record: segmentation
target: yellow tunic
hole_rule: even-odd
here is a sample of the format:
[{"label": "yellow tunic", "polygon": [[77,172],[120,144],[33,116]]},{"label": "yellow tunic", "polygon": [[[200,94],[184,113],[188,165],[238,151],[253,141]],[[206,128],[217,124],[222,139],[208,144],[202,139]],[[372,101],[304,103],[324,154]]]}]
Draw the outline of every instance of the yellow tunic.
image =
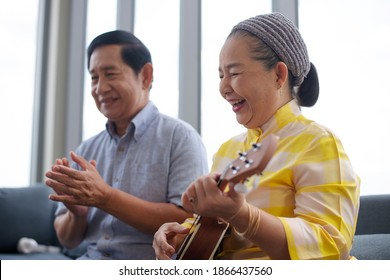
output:
[{"label": "yellow tunic", "polygon": [[[359,190],[360,180],[353,170],[348,157],[345,152],[339,139],[328,129],[314,122],[306,119],[301,113],[295,99],[278,110],[276,114],[260,129],[250,129],[245,133],[232,138],[223,144],[214,156],[212,171],[222,172],[227,164],[238,157],[238,152],[246,151],[251,148],[252,143],[260,142],[271,133],[280,137],[276,152],[261,176],[252,176],[247,183],[249,190],[246,197],[248,202],[280,219],[286,232],[289,252],[292,259],[349,259],[356,225],[359,205]],[[247,240],[241,239],[232,231],[231,235],[225,238],[222,245],[222,252],[216,257],[220,259],[241,259],[268,258],[265,252]]]}]

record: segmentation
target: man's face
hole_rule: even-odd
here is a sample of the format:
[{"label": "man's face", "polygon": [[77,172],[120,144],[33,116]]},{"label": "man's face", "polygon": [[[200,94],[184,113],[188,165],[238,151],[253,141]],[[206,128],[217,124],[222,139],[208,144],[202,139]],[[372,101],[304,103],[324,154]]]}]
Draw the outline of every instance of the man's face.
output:
[{"label": "man's face", "polygon": [[121,122],[129,122],[148,102],[149,98],[148,85],[145,85],[144,72],[144,67],[137,76],[131,67],[124,63],[121,57],[121,52],[122,46],[118,45],[106,45],[95,49],[92,54],[90,60],[90,66],[89,70],[91,77],[91,92],[97,107],[101,113],[111,121],[116,123]]}]

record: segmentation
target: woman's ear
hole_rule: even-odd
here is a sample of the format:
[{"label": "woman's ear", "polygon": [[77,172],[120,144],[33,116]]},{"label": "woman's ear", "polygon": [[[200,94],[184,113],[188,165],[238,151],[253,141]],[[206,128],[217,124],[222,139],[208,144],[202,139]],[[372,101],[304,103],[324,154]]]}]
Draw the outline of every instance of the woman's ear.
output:
[{"label": "woman's ear", "polygon": [[150,63],[146,63],[143,67],[141,71],[142,77],[143,88],[148,90],[152,87],[153,77],[153,65]]},{"label": "woman's ear", "polygon": [[288,70],[287,65],[283,62],[278,62],[275,67],[276,74],[277,76],[277,80],[276,80],[278,87],[279,88],[283,87],[283,85],[287,82],[288,78]]}]

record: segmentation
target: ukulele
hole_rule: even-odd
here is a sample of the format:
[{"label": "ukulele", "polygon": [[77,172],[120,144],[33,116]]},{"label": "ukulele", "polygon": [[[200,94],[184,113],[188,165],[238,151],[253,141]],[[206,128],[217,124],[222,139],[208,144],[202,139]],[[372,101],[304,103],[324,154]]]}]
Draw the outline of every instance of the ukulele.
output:
[{"label": "ukulele", "polygon": [[[213,217],[202,216],[198,215],[195,220],[189,232],[183,241],[176,255],[176,260],[202,260],[213,259],[214,255],[228,228],[229,224]],[[275,151],[278,141],[278,137],[274,135],[270,135],[261,142],[253,144],[251,149],[245,152],[239,153],[239,157],[228,164],[219,179],[217,185],[223,192],[230,182],[236,184],[241,183],[251,176],[256,174],[260,174],[265,168]]]}]

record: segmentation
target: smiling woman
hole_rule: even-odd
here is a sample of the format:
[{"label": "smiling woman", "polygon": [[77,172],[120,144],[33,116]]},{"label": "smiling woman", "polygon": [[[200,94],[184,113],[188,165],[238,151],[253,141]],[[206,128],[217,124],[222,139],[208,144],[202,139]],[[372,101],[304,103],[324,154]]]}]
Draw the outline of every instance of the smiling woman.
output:
[{"label": "smiling woman", "polygon": [[[218,66],[220,50],[232,26],[239,21],[259,13],[266,13],[271,12],[271,8],[272,1],[244,0],[240,2],[244,9],[237,9],[237,0],[217,0],[215,1],[202,1],[202,8],[202,94],[201,98],[202,102],[202,129],[201,133],[208,149],[211,165],[211,158],[222,142],[231,136],[244,131],[243,127],[237,123],[236,118],[231,106],[225,101],[222,98],[219,91]],[[222,7],[223,13],[215,13],[215,6]]]}]

